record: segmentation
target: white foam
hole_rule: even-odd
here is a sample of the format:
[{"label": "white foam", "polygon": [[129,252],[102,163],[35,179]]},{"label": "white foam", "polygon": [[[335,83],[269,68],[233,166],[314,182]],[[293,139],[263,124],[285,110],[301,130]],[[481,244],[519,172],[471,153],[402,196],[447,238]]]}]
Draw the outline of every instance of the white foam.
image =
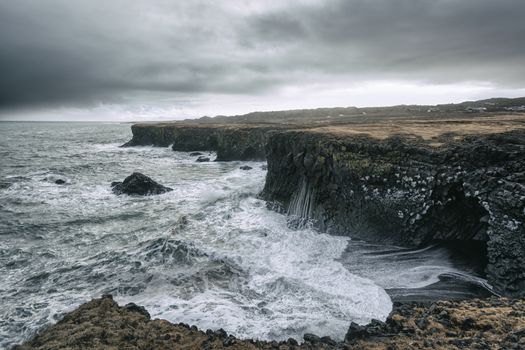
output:
[{"label": "white foam", "polygon": [[194,324],[202,328],[223,328],[239,337],[252,337],[262,339],[286,339],[291,336],[301,340],[303,333],[312,332],[342,340],[350,322],[367,323],[371,318],[385,319],[391,309],[391,301],[386,292],[371,281],[352,274],[338,261],[348,242],[347,238],[320,234],[309,229],[293,230],[287,227],[286,217],[266,209],[263,202],[255,198],[263,183],[265,173],[256,162],[250,172],[234,170],[212,181],[202,182],[187,198],[196,200],[205,207],[206,215],[204,220],[190,220],[190,228],[177,234],[177,238],[194,245],[211,256],[231,260],[243,270],[248,272],[248,277],[237,291],[211,285],[205,290],[189,297],[169,284],[150,286],[142,295],[121,299],[145,305],[154,316],[172,321]]}]

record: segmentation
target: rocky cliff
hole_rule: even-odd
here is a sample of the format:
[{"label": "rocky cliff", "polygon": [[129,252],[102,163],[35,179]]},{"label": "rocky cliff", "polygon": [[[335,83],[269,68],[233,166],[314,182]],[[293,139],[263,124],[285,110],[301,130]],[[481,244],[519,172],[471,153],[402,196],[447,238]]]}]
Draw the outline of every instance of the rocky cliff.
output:
[{"label": "rocky cliff", "polygon": [[265,147],[268,137],[276,128],[271,126],[259,125],[241,126],[243,125],[201,125],[197,124],[189,125],[188,124],[136,124],[132,126],[133,138],[123,147],[145,145],[151,145],[165,147],[172,145],[173,151],[213,151],[217,152],[217,161],[242,160],[265,160]]},{"label": "rocky cliff", "polygon": [[430,143],[418,138],[399,136],[378,139],[367,136],[348,135],[311,131],[286,131],[271,135],[267,145],[268,172],[263,197],[293,217],[298,224],[308,217],[319,230],[361,238],[370,241],[388,242],[410,246],[421,246],[436,242],[444,242],[463,249],[474,257],[486,257],[486,271],[490,283],[501,293],[514,296],[525,295],[525,135],[525,131],[469,136],[454,138],[442,136]]},{"label": "rocky cliff", "polygon": [[267,158],[268,174],[262,196],[271,207],[289,214],[291,225],[301,225],[308,221],[321,231],[352,236],[366,240],[410,246],[424,246],[435,242],[446,243],[476,261],[486,273],[489,281],[498,293],[513,296],[525,296],[525,116],[521,114],[505,115],[488,115],[479,116],[419,117],[369,117],[349,118],[344,122],[296,124],[182,124],[178,123],[156,124],[139,124],[132,127],[133,139],[125,145],[146,145],[169,146],[178,151],[212,150],[217,152],[217,160],[257,160]]}]

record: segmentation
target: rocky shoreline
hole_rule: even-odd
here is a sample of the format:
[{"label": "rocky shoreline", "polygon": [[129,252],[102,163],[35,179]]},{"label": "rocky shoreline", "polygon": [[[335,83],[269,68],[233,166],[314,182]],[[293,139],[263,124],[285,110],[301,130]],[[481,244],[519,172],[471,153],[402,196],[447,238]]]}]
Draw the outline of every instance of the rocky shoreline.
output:
[{"label": "rocky shoreline", "polygon": [[410,349],[521,349],[525,347],[525,300],[500,298],[478,299],[456,302],[443,301],[428,305],[395,303],[393,310],[385,322],[374,320],[366,326],[351,324],[344,341],[337,342],[327,337],[321,337],[311,334],[305,334],[303,340],[290,339],[286,341],[262,341],[250,339],[239,340],[221,329],[201,331],[195,326],[184,324],[173,324],[167,321],[158,319],[152,320],[148,312],[142,307],[132,304],[120,306],[109,295],[99,299],[95,299],[67,314],[56,324],[51,326],[23,345],[15,346],[12,350],[94,349],[244,349]]},{"label": "rocky shoreline", "polygon": [[261,195],[272,209],[288,213],[298,226],[308,220],[320,231],[351,236],[371,242],[379,242],[411,247],[422,247],[436,243],[453,246],[478,264],[496,293],[508,296],[525,297],[525,115],[495,113],[484,115],[450,114],[435,116],[406,115],[352,116],[338,122],[319,120],[308,123],[232,123],[228,124],[190,123],[137,124],[132,127],[133,139],[123,146],[144,145],[169,146],[178,151],[217,151],[217,161],[267,159],[268,172],[264,189]]},{"label": "rocky shoreline", "polygon": [[264,189],[260,195],[272,209],[288,214],[292,225],[313,224],[319,231],[347,235],[370,242],[378,242],[410,247],[423,247],[437,243],[451,246],[483,271],[494,294],[508,297],[430,302],[423,289],[417,298],[393,298],[395,307],[385,323],[374,320],[367,326],[351,325],[344,342],[308,334],[301,341],[271,342],[237,339],[221,330],[204,332],[184,324],[175,325],[163,320],[151,320],[145,309],[135,305],[120,307],[108,296],[83,305],[17,349],[91,348],[165,349],[300,349],[519,349],[525,347],[525,300],[525,270],[525,114],[493,112],[482,115],[451,114],[427,115],[400,113],[386,114],[381,110],[381,115],[363,114],[332,120],[318,119],[277,123],[252,123],[244,118],[227,124],[213,122],[138,124],[132,126],[133,137],[124,147],[147,145],[172,148],[177,151],[216,151],[218,161],[247,160],[267,160],[268,171]]}]

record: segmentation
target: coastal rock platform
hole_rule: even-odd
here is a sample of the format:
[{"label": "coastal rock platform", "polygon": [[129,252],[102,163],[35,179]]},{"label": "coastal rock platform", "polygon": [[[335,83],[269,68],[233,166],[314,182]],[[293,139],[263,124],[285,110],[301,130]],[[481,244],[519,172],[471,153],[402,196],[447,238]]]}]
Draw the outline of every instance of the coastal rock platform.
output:
[{"label": "coastal rock platform", "polygon": [[14,350],[89,349],[230,349],[234,350],[263,349],[424,349],[519,349],[525,347],[525,300],[497,298],[481,300],[476,299],[462,302],[440,302],[428,305],[408,304],[396,304],[386,322],[374,321],[365,326],[351,324],[344,342],[336,342],[329,338],[310,334],[305,335],[303,340],[272,341],[246,340],[238,339],[221,330],[211,330],[203,331],[186,324],[173,324],[167,321],[158,319],[152,320],[144,309],[134,304],[119,306],[110,295],[88,302],[72,312],[65,315],[61,321],[45,330],[30,341],[13,348]]}]

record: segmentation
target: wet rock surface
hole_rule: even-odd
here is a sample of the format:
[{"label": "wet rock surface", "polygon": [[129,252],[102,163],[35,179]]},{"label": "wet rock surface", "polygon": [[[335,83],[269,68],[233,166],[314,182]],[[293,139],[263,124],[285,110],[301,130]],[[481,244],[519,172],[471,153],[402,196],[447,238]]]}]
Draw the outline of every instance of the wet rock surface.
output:
[{"label": "wet rock surface", "polygon": [[518,130],[502,134],[467,136],[456,138],[445,135],[431,141],[442,143],[439,147],[419,138],[395,136],[384,139],[376,139],[368,136],[344,135],[305,131],[284,131],[270,136],[267,147],[268,174],[262,195],[272,207],[299,217],[309,217],[319,230],[331,233],[349,235],[369,241],[387,242],[407,246],[424,246],[436,242],[452,244],[481,261],[490,283],[501,293],[512,296],[525,296],[525,184],[523,175],[525,171],[525,131]]},{"label": "wet rock surface", "polygon": [[111,183],[112,190],[115,194],[119,195],[123,194],[132,195],[139,195],[143,196],[160,194],[172,191],[173,189],[164,186],[158,183],[147,176],[143,174],[136,172],[126,178],[123,182],[115,182]]},{"label": "wet rock surface", "polygon": [[375,320],[364,326],[351,323],[344,342],[337,342],[328,337],[311,334],[305,334],[301,344],[294,339],[279,342],[275,341],[242,340],[227,334],[223,329],[200,331],[197,327],[184,324],[173,324],[164,320],[151,320],[149,313],[142,307],[132,304],[121,307],[108,295],[87,303],[70,313],[66,314],[62,320],[46,329],[29,341],[21,345],[15,346],[12,350],[25,350],[34,349],[45,350],[66,348],[71,349],[252,349],[451,349],[519,349],[525,347],[525,300],[500,298],[480,299],[458,302],[440,302],[432,304],[396,304],[386,322]]},{"label": "wet rock surface", "polygon": [[209,162],[210,160],[210,158],[205,156],[199,156],[196,160],[196,162]]}]

